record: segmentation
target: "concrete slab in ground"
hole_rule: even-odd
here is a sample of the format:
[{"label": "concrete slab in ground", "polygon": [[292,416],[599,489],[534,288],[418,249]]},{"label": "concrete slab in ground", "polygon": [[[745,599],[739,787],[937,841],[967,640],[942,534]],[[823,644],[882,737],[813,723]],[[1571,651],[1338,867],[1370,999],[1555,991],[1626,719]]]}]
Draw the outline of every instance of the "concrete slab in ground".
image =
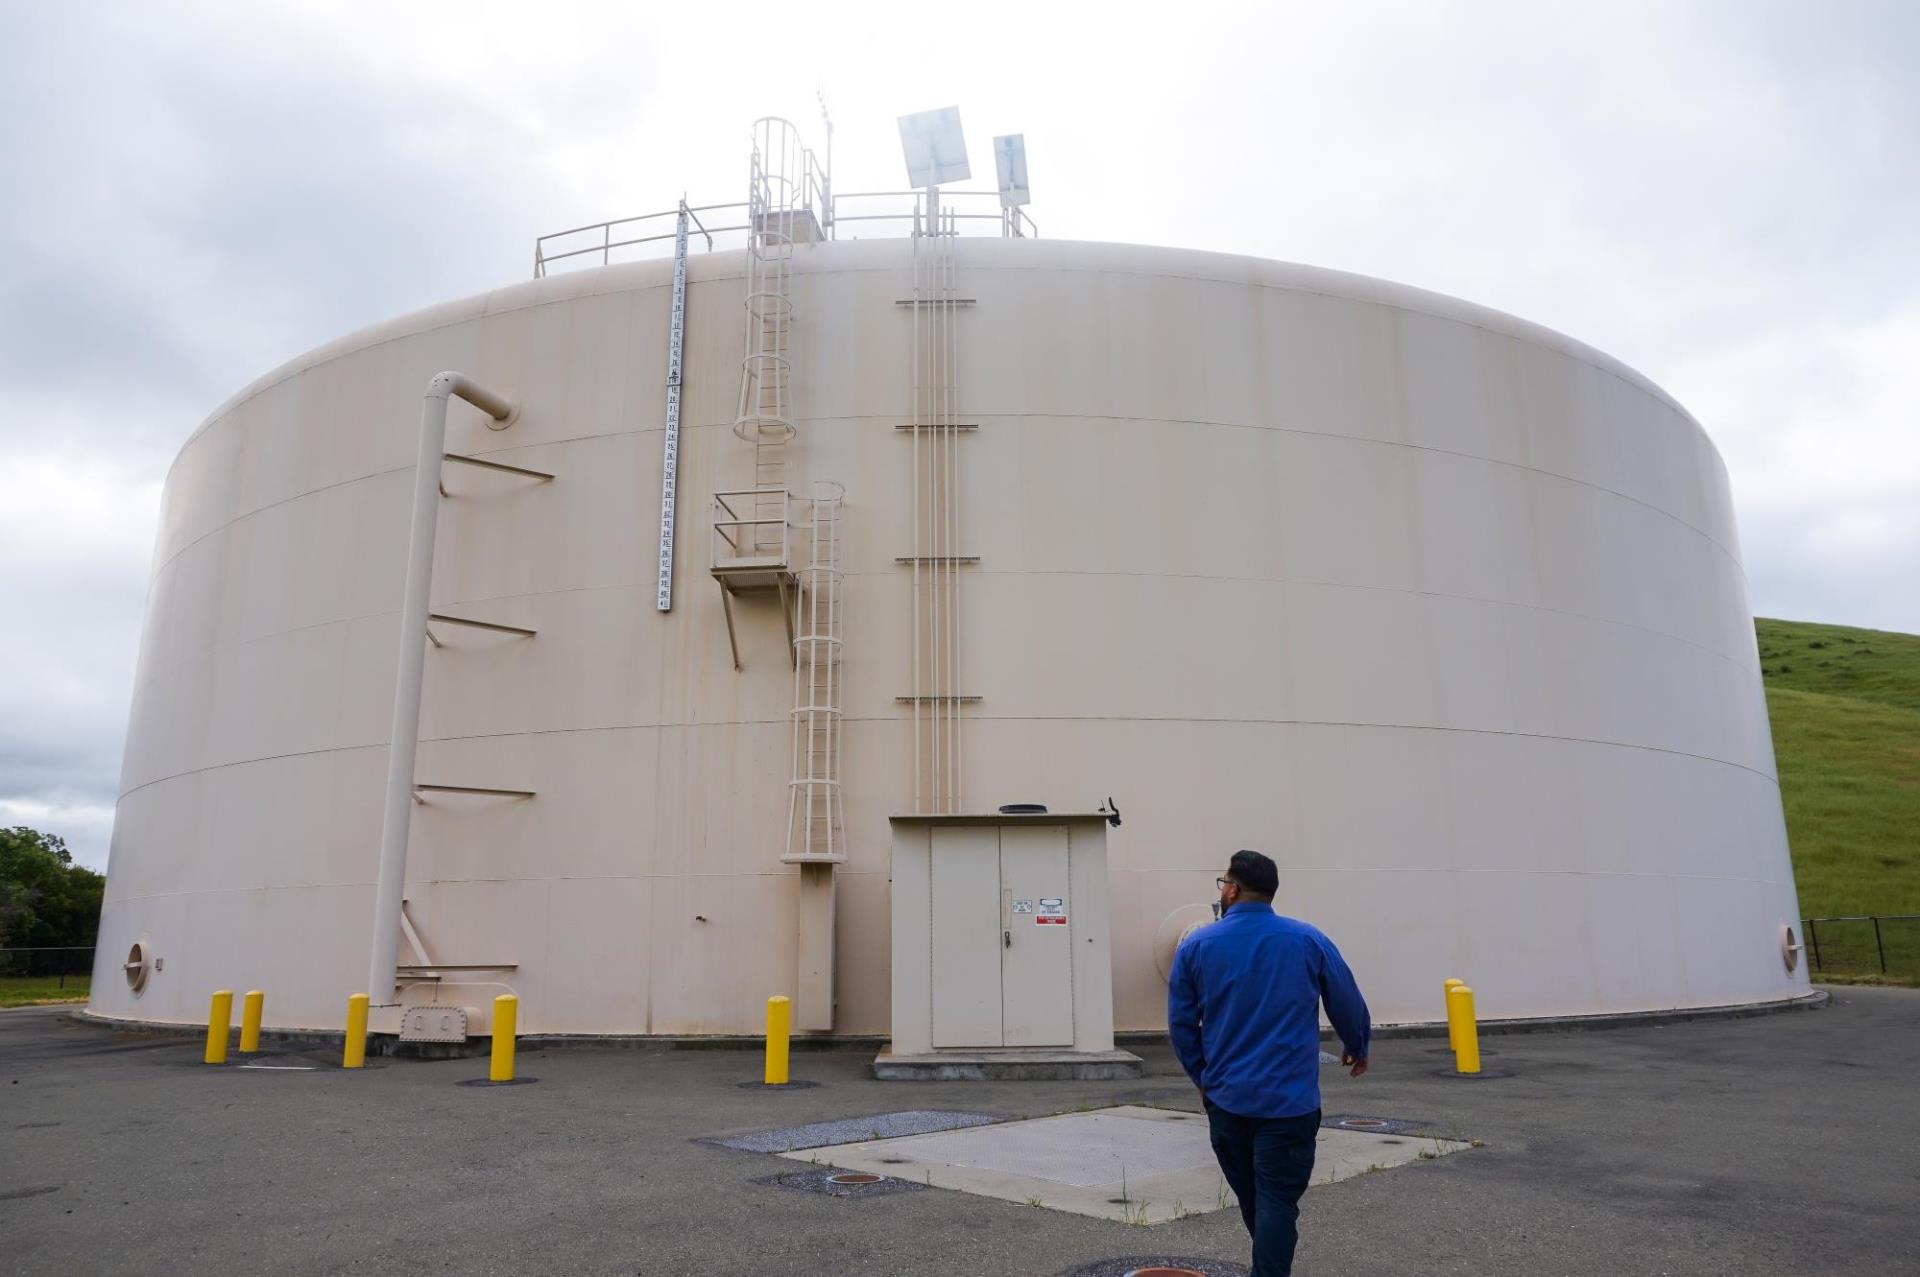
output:
[{"label": "concrete slab in ground", "polygon": [[890,1081],[1106,1081],[1136,1079],[1145,1075],[1144,1060],[1130,1051],[1079,1052],[1008,1048],[1002,1049],[947,1050],[919,1055],[896,1055],[885,1049],[874,1058],[873,1072],[876,1079]]},{"label": "concrete slab in ground", "polygon": [[[982,1196],[1139,1225],[1157,1224],[1234,1205],[1212,1152],[1205,1115],[1128,1105],[941,1133],[857,1142],[781,1154],[792,1159],[907,1179]],[[1323,1184],[1468,1148],[1465,1142],[1323,1129],[1318,1136],[1313,1184]]]}]

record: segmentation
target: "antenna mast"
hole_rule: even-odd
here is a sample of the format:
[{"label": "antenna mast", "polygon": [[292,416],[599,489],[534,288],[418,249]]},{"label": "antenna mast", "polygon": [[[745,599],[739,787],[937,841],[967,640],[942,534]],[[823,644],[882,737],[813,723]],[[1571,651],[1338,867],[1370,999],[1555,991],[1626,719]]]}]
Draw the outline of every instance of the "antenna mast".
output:
[{"label": "antenna mast", "polygon": [[834,229],[835,212],[832,173],[833,133],[834,129],[823,88],[817,88],[816,93],[826,134],[824,176],[824,188],[822,201],[826,232],[829,239],[837,238]]}]

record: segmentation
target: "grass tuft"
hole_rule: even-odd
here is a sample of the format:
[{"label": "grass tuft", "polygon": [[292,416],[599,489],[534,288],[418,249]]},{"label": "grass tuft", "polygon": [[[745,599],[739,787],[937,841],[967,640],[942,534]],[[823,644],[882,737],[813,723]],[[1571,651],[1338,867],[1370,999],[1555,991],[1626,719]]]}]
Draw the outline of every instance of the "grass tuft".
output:
[{"label": "grass tuft", "polygon": [[58,977],[30,977],[0,976],[0,1008],[7,1008],[66,1003],[78,1003],[87,1001],[89,995],[90,977],[85,975],[69,975],[65,979],[63,988]]}]

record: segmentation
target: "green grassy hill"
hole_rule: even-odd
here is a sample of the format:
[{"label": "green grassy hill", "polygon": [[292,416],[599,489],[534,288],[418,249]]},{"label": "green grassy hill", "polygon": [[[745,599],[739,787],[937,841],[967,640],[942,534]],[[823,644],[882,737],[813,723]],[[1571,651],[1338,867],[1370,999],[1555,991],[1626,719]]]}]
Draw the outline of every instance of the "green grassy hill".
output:
[{"label": "green grassy hill", "polygon": [[1920,636],[1760,618],[1756,626],[1802,915],[1920,914]]}]

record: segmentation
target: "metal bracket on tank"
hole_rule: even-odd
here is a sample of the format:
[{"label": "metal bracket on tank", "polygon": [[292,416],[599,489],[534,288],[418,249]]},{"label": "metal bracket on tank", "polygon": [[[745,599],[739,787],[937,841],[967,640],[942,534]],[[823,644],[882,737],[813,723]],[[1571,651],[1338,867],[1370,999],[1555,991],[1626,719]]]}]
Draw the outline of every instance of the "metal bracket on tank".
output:
[{"label": "metal bracket on tank", "polygon": [[535,796],[537,791],[515,789],[420,783],[416,782],[413,786],[415,802],[425,802],[419,794],[426,793],[503,797],[529,799]]},{"label": "metal bracket on tank", "polygon": [[[428,613],[429,623],[436,622],[510,634],[529,638],[538,634],[535,629],[438,613]],[[430,623],[426,631],[428,639],[437,648],[445,645],[433,632]]]}]

